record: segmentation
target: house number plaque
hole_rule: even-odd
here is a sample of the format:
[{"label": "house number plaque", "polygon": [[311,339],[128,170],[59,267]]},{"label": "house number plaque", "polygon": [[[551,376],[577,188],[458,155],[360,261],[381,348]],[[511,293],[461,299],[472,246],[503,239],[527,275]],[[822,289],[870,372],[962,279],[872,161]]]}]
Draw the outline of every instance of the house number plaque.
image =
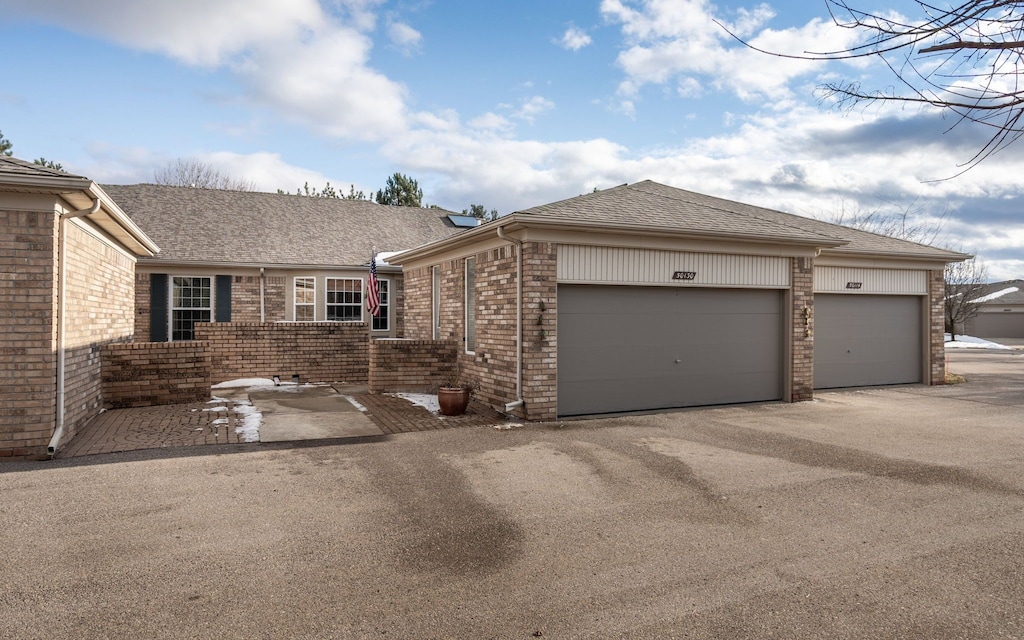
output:
[{"label": "house number plaque", "polygon": [[861,282],[847,282],[846,285],[846,289],[861,289],[863,283]]},{"label": "house number plaque", "polygon": [[672,276],[674,280],[695,280],[697,274],[693,271],[675,271]]}]

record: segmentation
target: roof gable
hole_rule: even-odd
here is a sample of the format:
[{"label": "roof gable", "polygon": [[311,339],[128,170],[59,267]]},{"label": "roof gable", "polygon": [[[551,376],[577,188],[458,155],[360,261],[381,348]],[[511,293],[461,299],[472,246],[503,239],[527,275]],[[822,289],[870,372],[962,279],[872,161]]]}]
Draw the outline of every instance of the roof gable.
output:
[{"label": "roof gable", "polygon": [[107,185],[103,187],[129,216],[161,246],[161,252],[156,261],[232,264],[327,266],[355,266],[367,263],[373,251],[401,251],[446,238],[460,231],[446,221],[449,210],[383,206],[367,201],[140,184],[136,185]]}]

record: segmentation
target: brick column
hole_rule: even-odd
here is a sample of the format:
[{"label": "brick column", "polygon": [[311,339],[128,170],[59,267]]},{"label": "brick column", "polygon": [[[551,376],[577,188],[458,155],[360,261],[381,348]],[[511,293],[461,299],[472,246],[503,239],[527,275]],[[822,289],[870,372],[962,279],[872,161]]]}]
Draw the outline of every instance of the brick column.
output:
[{"label": "brick column", "polygon": [[813,388],[814,376],[813,369],[814,347],[813,333],[814,325],[813,306],[814,302],[813,285],[813,259],[808,257],[792,259],[792,319],[791,402],[807,401],[813,399]]},{"label": "brick column", "polygon": [[928,272],[929,284],[929,371],[930,375],[929,384],[934,385],[945,384],[944,310],[945,284],[943,270],[933,270]]},{"label": "brick column", "polygon": [[523,395],[525,402],[525,412],[516,414],[527,419],[539,421],[556,419],[557,413],[557,254],[555,243],[526,242],[523,246]]}]

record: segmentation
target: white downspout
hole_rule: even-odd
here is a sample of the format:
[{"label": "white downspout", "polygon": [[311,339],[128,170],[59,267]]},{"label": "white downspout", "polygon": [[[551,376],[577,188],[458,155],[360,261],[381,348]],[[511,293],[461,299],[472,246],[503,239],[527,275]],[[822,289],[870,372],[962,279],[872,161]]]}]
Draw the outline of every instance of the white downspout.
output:
[{"label": "white downspout", "polygon": [[259,293],[260,297],[260,322],[265,323],[265,270],[262,266],[260,270]]},{"label": "white downspout", "polygon": [[99,199],[94,199],[92,206],[88,209],[79,210],[60,215],[58,227],[58,268],[59,290],[57,304],[58,326],[57,341],[56,387],[56,428],[47,448],[48,455],[52,457],[56,452],[64,433],[65,427],[65,343],[66,321],[65,307],[66,287],[66,255],[67,251],[66,232],[68,219],[92,214],[99,211],[101,204]]},{"label": "white downspout", "polygon": [[523,369],[522,365],[523,353],[522,308],[523,287],[522,267],[522,241],[505,235],[502,226],[497,226],[497,234],[500,239],[513,243],[516,247],[517,265],[517,297],[516,301],[517,319],[517,345],[516,364],[517,368],[516,381],[516,400],[505,404],[505,411],[509,412],[524,405],[524,400],[522,394]]}]

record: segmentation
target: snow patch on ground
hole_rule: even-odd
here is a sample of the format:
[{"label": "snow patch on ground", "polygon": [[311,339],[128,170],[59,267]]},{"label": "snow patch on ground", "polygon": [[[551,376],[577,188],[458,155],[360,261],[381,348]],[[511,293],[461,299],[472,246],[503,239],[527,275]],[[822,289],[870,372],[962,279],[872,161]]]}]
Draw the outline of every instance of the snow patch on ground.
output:
[{"label": "snow patch on ground", "polygon": [[242,379],[238,379],[226,381],[213,385],[211,388],[218,389],[263,386],[274,386],[275,384],[273,380],[268,378],[244,378]]},{"label": "snow patch on ground", "polygon": [[366,407],[350,396],[343,396],[347,401],[360,411],[364,413],[368,411],[367,407]]},{"label": "snow patch on ground", "polygon": [[945,333],[945,346],[948,350],[949,348],[966,349],[984,349],[1007,350],[1012,350],[1012,348],[1007,346],[980,338],[964,335],[957,335],[956,340],[952,341],[949,333]]},{"label": "snow patch on ground", "polygon": [[436,395],[426,394],[402,393],[396,393],[394,394],[389,394],[406,400],[417,406],[423,407],[435,415],[439,413],[439,403]]},{"label": "snow patch on ground", "polygon": [[229,419],[227,418],[219,418],[210,422],[211,425],[229,424]]},{"label": "snow patch on ground", "polygon": [[214,407],[210,407],[202,409],[203,412],[212,412],[227,411],[227,407],[225,406],[218,406]]},{"label": "snow patch on ground", "polygon": [[262,413],[259,411],[247,401],[240,401],[235,403],[234,409],[235,413],[241,420],[241,425],[236,427],[235,431],[239,435],[242,442],[260,442],[260,428],[262,424]]}]

